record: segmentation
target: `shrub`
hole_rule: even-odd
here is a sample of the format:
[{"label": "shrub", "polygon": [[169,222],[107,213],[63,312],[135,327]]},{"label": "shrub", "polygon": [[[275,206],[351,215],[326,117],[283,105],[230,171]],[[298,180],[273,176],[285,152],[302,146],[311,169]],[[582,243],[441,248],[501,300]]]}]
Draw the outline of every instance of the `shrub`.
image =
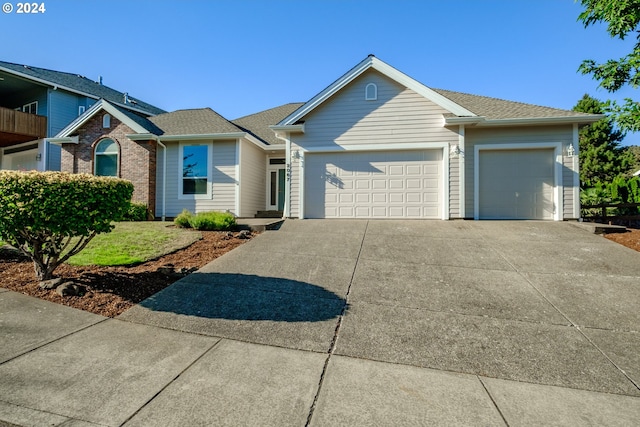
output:
[{"label": "shrub", "polygon": [[128,211],[133,190],[131,182],[120,179],[107,177],[98,177],[86,174],[73,174],[57,172],[34,172],[0,171],[0,239],[13,246],[32,259],[37,277],[41,280],[49,279],[57,266],[82,250],[96,234],[109,232],[113,227],[112,222],[121,220]]},{"label": "shrub", "polygon": [[145,221],[149,220],[150,216],[150,212],[146,204],[142,203],[134,203],[132,202],[129,209],[122,219],[122,221]]},{"label": "shrub", "polygon": [[192,213],[185,209],[174,221],[177,226],[184,227],[190,227],[202,231],[225,230],[232,230],[236,225],[236,220],[232,213],[224,212],[218,212],[214,211],[208,212],[201,212],[194,215]]},{"label": "shrub", "polygon": [[182,209],[184,210],[174,219],[174,223],[179,227],[184,228],[191,228],[190,221],[191,217],[193,216],[191,212],[186,209]]}]

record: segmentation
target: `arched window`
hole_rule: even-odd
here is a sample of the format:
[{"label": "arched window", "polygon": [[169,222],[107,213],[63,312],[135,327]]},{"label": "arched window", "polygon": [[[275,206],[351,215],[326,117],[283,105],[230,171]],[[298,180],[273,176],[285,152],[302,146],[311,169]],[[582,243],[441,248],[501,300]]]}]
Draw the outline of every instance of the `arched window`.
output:
[{"label": "arched window", "polygon": [[111,117],[109,114],[105,114],[103,117],[103,128],[110,128],[111,126]]},{"label": "arched window", "polygon": [[117,176],[118,172],[118,153],[119,151],[118,146],[112,139],[105,139],[96,144],[94,155],[94,174],[98,176]]},{"label": "arched window", "polygon": [[365,90],[365,100],[377,100],[377,85],[373,83],[370,83],[366,85]]}]

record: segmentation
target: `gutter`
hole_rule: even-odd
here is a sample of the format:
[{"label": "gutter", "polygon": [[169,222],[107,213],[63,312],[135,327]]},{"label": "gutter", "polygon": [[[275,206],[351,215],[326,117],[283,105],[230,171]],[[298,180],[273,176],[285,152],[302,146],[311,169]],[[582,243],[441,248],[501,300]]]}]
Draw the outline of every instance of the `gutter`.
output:
[{"label": "gutter", "polygon": [[545,125],[568,124],[588,124],[596,122],[607,116],[600,114],[594,114],[587,116],[544,117],[534,118],[519,118],[497,119],[488,119],[485,117],[453,117],[445,118],[445,126],[449,126],[468,125],[480,127],[508,126]]}]

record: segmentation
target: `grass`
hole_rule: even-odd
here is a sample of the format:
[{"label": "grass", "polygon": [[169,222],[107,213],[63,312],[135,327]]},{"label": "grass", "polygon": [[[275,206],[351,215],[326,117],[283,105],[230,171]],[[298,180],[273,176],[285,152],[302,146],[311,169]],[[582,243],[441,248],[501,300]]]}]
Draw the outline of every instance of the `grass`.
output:
[{"label": "grass", "polygon": [[115,228],[109,233],[99,234],[78,254],[70,258],[66,263],[79,266],[90,265],[108,266],[136,264],[150,260],[185,247],[201,238],[201,233],[196,231],[170,227],[171,223],[161,222],[122,222],[116,224]]}]

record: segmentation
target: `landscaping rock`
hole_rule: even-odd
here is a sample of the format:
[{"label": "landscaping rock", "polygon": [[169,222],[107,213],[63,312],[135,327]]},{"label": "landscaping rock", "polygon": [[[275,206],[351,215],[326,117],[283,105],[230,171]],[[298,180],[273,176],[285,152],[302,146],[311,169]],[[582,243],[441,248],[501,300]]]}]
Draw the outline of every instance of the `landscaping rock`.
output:
[{"label": "landscaping rock", "polygon": [[239,239],[250,239],[251,237],[251,232],[248,230],[241,230],[236,237]]},{"label": "landscaping rock", "polygon": [[39,287],[42,289],[48,290],[56,288],[61,284],[62,280],[62,278],[53,278],[55,279],[51,279],[39,282]]},{"label": "landscaping rock", "polygon": [[78,285],[72,282],[65,282],[57,287],[56,290],[57,293],[62,296],[79,296],[84,295],[86,289],[83,285]]},{"label": "landscaping rock", "polygon": [[164,275],[170,275],[174,274],[175,269],[173,265],[172,264],[168,264],[162,266],[157,269],[158,272]]},{"label": "landscaping rock", "polygon": [[223,238],[225,240],[229,240],[233,238],[234,236],[232,232],[227,232]]}]

